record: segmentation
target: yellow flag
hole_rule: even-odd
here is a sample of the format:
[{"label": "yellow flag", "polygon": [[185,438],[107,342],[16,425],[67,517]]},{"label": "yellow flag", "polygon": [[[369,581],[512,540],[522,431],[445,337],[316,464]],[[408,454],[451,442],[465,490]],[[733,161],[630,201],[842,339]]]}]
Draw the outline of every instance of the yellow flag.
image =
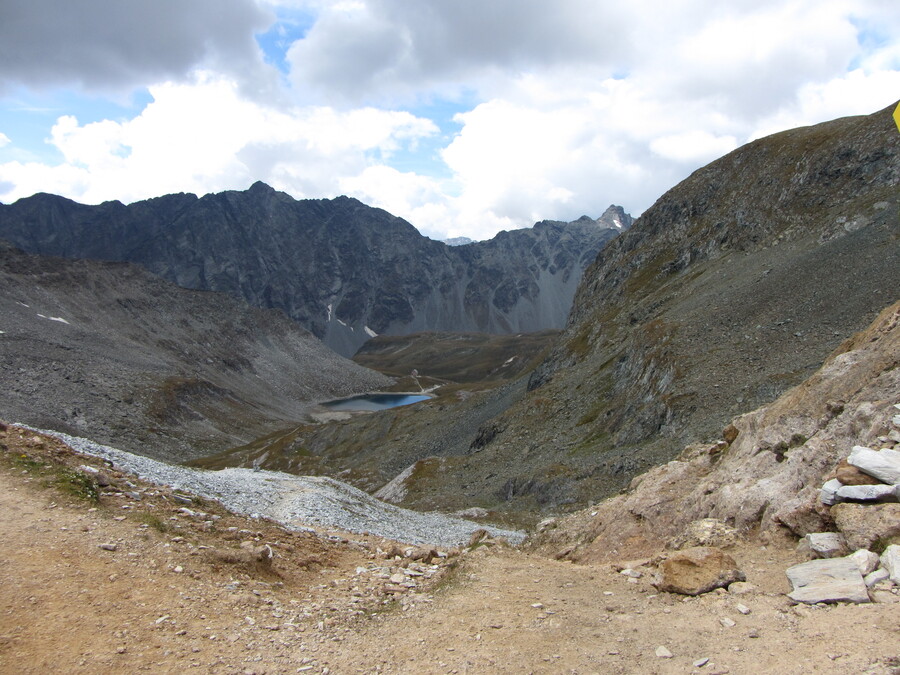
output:
[{"label": "yellow flag", "polygon": [[900,104],[898,104],[893,114],[893,118],[898,128],[898,131],[900,131]]}]

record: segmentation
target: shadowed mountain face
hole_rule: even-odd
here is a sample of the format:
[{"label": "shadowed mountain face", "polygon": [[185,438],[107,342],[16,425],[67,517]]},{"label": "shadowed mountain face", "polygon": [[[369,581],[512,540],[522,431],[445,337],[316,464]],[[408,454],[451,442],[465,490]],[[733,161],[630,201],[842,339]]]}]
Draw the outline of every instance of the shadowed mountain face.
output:
[{"label": "shadowed mountain face", "polygon": [[387,386],[389,379],[340,357],[279,311],[255,309],[226,295],[182,289],[134,265],[30,256],[0,242],[0,415],[2,419],[63,431],[161,459],[182,461],[256,438],[303,416],[311,402]]},{"label": "shadowed mountain face", "polygon": [[351,355],[374,334],[402,334],[425,330],[442,330],[499,333],[526,332],[563,327],[583,269],[592,261],[603,244],[628,226],[632,219],[618,207],[611,207],[598,221],[585,217],[572,223],[540,222],[531,229],[501,233],[489,241],[453,247],[425,238],[406,221],[347,197],[330,200],[296,200],[259,182],[248,189],[198,197],[188,194],[169,195],[128,205],[113,201],[88,207],[54,195],[40,194],[0,208],[0,236],[33,254],[133,262],[183,287],[225,292],[260,307],[281,309],[341,354]]}]

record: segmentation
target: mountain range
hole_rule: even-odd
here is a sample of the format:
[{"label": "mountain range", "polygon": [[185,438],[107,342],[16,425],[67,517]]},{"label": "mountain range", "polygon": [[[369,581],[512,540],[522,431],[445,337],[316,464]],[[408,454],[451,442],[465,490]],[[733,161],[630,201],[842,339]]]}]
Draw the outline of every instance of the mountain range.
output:
[{"label": "mountain range", "polygon": [[126,205],[113,201],[90,207],[50,194],[39,194],[0,207],[0,237],[33,254],[136,263],[182,287],[225,292],[258,307],[280,309],[342,355],[349,356],[375,334],[402,334],[426,330],[511,333],[563,328],[582,272],[606,242],[631,225],[632,217],[613,205],[597,220],[585,217],[570,223],[543,221],[528,229],[503,232],[488,241],[453,247],[424,237],[408,222],[350,198],[297,200],[258,181],[247,190],[205,195],[174,194]]}]

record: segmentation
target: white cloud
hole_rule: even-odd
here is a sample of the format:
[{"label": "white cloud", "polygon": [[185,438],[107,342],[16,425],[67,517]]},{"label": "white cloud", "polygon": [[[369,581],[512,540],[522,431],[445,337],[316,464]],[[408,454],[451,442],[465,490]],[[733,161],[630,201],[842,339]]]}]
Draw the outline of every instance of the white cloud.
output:
[{"label": "white cloud", "polygon": [[370,163],[367,153],[375,151],[385,156],[415,139],[436,132],[433,124],[408,113],[363,109],[340,113],[327,108],[309,108],[286,111],[263,106],[240,97],[236,83],[214,77],[194,84],[166,84],[151,88],[154,100],[135,119],[123,122],[104,121],[82,125],[72,116],[61,116],[52,130],[51,141],[62,153],[66,162],[54,167],[33,163],[12,162],[0,165],[0,180],[16,185],[4,197],[8,200],[49,189],[89,203],[112,199],[131,201],[171,192],[189,191],[199,193],[234,188],[243,189],[258,178],[298,196],[316,197],[337,195],[342,178],[363,172]]},{"label": "white cloud", "polygon": [[750,135],[750,139],[759,138],[783,130],[845,116],[877,111],[897,102],[900,97],[900,70],[875,72],[868,74],[858,69],[824,83],[807,84],[801,87],[794,98],[788,101],[773,113],[757,121],[756,126]]},{"label": "white cloud", "polygon": [[664,158],[682,162],[708,162],[734,149],[738,145],[735,136],[717,136],[701,130],[692,130],[660,137],[650,143],[650,149]]},{"label": "white cloud", "polygon": [[4,133],[0,132],[0,148],[2,148],[10,144],[11,140]]},{"label": "white cloud", "polygon": [[445,94],[461,89],[490,88],[507,78],[510,71],[525,71],[535,67],[587,62],[614,64],[627,45],[626,37],[628,17],[612,3],[598,3],[593,0],[555,0],[552,4],[509,0],[456,0],[452,2],[389,0],[370,0],[366,2],[323,4],[318,20],[304,39],[295,43],[288,53],[294,84],[301,89],[310,88],[328,100],[355,101],[364,100],[387,101],[437,91]]},{"label": "white cloud", "polygon": [[[244,187],[260,179],[299,198],[349,194],[407,219],[432,236],[458,235],[480,238],[546,218],[565,219],[598,214],[613,202],[637,214],[694,169],[750,139],[782,129],[880,109],[900,96],[900,14],[891,0],[766,0],[599,3],[594,0],[521,1],[443,0],[203,0],[159,3],[92,0],[84,5],[91,26],[80,36],[67,8],[36,28],[33,46],[12,35],[14,22],[0,25],[0,87],[62,83],[98,87],[147,85],[154,100],[132,119],[80,123],[74,114],[61,114],[46,134],[65,159],[58,167],[19,161],[0,165],[0,198],[7,200],[43,189],[85,201],[116,198],[127,201],[174,191],[205,192]],[[296,10],[315,19],[309,30],[286,51],[290,72],[278,81],[252,41],[276,17]],[[51,0],[36,0],[23,11],[33,23]],[[47,43],[72,49],[73,58],[63,64]],[[435,111],[460,110],[452,126]],[[20,158],[28,151],[14,134]],[[21,55],[11,54],[9,45],[20,45]]]}]

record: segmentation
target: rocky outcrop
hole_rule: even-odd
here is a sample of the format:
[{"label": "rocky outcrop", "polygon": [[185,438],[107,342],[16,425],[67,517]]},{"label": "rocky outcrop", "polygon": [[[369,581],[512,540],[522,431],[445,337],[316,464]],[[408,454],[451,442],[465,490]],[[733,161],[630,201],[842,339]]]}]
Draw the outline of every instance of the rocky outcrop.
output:
[{"label": "rocky outcrop", "polygon": [[367,391],[388,384],[391,380],[336,355],[308,332],[276,310],[259,310],[222,294],[184,290],[133,265],[69,260],[29,255],[0,244],[0,417],[83,436],[162,459],[181,461],[243,443],[302,418],[310,402]]},{"label": "rocky outcrop", "polygon": [[535,544],[551,553],[569,546],[568,558],[587,561],[605,559],[618,542],[628,541],[636,550],[643,546],[651,553],[701,518],[715,518],[743,532],[754,530],[770,536],[785,532],[797,537],[840,529],[853,550],[894,543],[898,504],[844,503],[829,507],[820,502],[820,487],[853,446],[895,442],[889,439],[896,413],[894,402],[900,401],[900,301],[885,310],[869,328],[846,341],[809,380],[783,394],[776,402],[733,420],[738,432],[730,446],[723,441],[687,447],[679,458],[636,477],[626,492],[563,520],[535,536]]},{"label": "rocky outcrop", "polygon": [[374,334],[403,334],[426,330],[439,330],[502,333],[526,332],[563,327],[582,272],[606,242],[630,225],[630,216],[613,206],[597,221],[586,217],[572,223],[542,221],[530,229],[499,233],[493,240],[454,247],[426,238],[404,220],[350,198],[299,201],[258,182],[245,191],[232,191],[198,197],[188,194],[169,195],[128,205],[111,201],[92,207],[44,193],[0,207],[0,236],[31,253],[138,263],[183,287],[226,292],[259,307],[280,309],[347,357]]}]

